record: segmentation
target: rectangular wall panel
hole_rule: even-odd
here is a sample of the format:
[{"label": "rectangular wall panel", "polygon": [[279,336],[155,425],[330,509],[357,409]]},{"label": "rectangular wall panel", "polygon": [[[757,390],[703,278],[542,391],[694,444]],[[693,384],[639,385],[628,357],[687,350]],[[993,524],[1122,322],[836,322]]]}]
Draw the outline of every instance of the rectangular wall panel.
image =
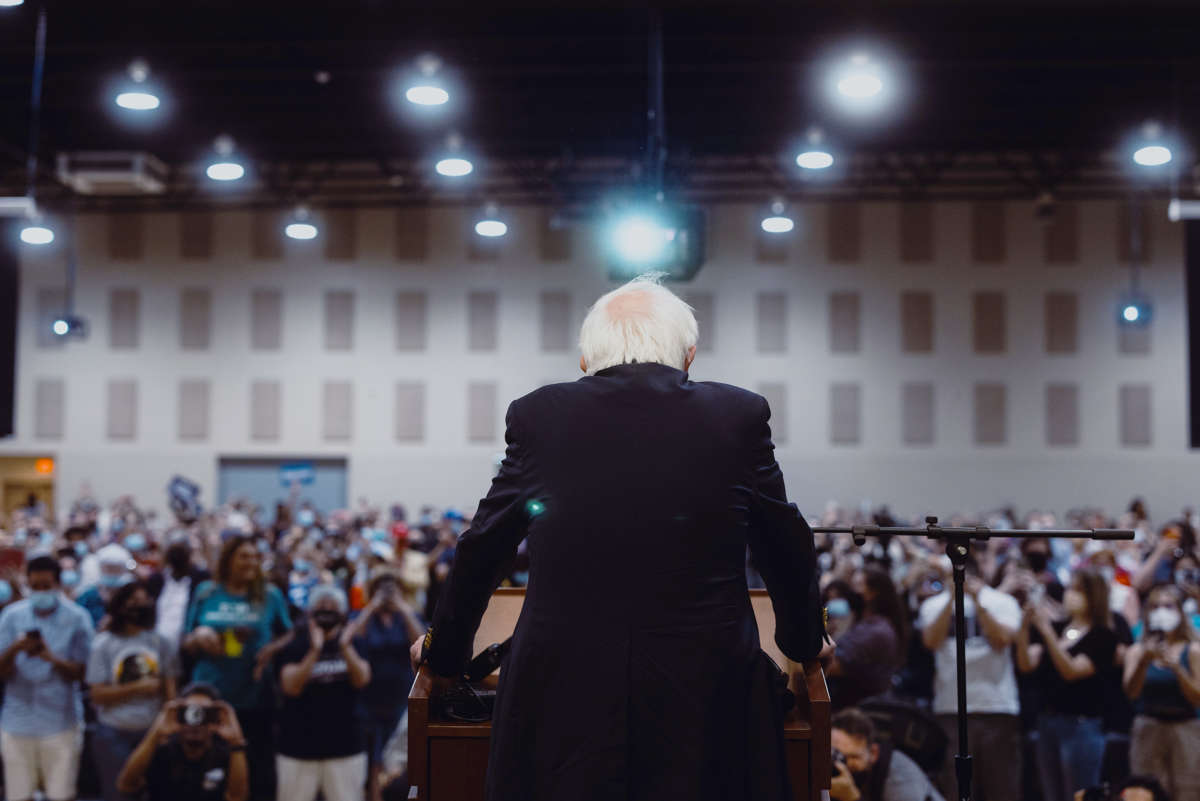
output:
[{"label": "rectangular wall panel", "polygon": [[910,201],[899,204],[899,248],[901,261],[905,263],[922,263],[932,261],[934,257],[934,246],[933,207],[932,203],[923,201]]},{"label": "rectangular wall panel", "polygon": [[283,256],[283,236],[282,232],[285,222],[285,214],[278,209],[261,209],[252,212],[250,222],[250,255],[253,260],[280,260]]},{"label": "rectangular wall panel", "polygon": [[281,428],[281,382],[261,380],[252,382],[250,397],[250,439],[258,441],[274,441],[279,439]]},{"label": "rectangular wall panel", "polygon": [[827,225],[827,261],[831,263],[857,263],[861,257],[861,205],[856,202],[836,201],[828,204]]},{"label": "rectangular wall panel", "polygon": [[143,258],[144,248],[144,216],[139,213],[111,213],[106,215],[108,255],[110,260],[137,260]]},{"label": "rectangular wall panel", "polygon": [[934,385],[930,382],[909,382],[902,385],[901,414],[903,443],[907,445],[930,445],[934,443]]},{"label": "rectangular wall panel", "polygon": [[188,260],[206,260],[212,257],[214,234],[214,215],[210,212],[187,212],[179,214],[179,251],[181,259]]},{"label": "rectangular wall panel", "polygon": [[685,301],[693,307],[693,312],[697,321],[698,329],[697,352],[712,352],[715,347],[716,336],[715,321],[715,299],[713,293],[709,292],[692,291],[684,294]]},{"label": "rectangular wall panel", "polygon": [[543,209],[539,216],[539,238],[538,243],[540,260],[544,262],[562,262],[569,261],[572,257],[572,248],[571,229],[565,222],[559,219],[557,214],[551,209]]},{"label": "rectangular wall panel", "polygon": [[277,289],[254,289],[251,294],[251,348],[255,350],[280,350],[282,343],[282,318],[283,312],[281,291]]},{"label": "rectangular wall panel", "polygon": [[860,296],[858,292],[848,291],[839,291],[829,294],[830,345],[830,351],[834,353],[856,353],[860,351]]},{"label": "rectangular wall panel", "polygon": [[210,347],[212,314],[212,294],[210,289],[193,287],[182,289],[180,295],[180,326],[179,335],[181,348],[188,350],[202,350]]},{"label": "rectangular wall panel", "polygon": [[422,351],[426,349],[427,333],[427,311],[428,301],[427,294],[422,291],[406,291],[396,293],[394,309],[395,319],[395,337],[396,349],[400,351]]},{"label": "rectangular wall panel", "polygon": [[132,349],[139,347],[140,335],[140,292],[134,288],[114,288],[109,291],[109,346],[114,349]]},{"label": "rectangular wall panel", "polygon": [[108,440],[131,440],[137,437],[138,404],[138,386],[136,380],[120,379],[107,381],[107,422],[106,431]]},{"label": "rectangular wall panel", "polygon": [[394,432],[395,439],[404,442],[420,442],[424,440],[425,432],[425,385],[419,382],[398,382],[395,387]]},{"label": "rectangular wall panel", "polygon": [[973,314],[973,334],[974,352],[982,354],[1004,353],[1006,347],[1006,329],[1005,296],[1000,292],[990,291],[974,292],[972,296]]},{"label": "rectangular wall panel", "polygon": [[328,209],[325,213],[324,249],[326,258],[330,260],[354,260],[357,255],[357,234],[358,230],[356,210],[351,208]]},{"label": "rectangular wall panel", "polygon": [[787,300],[785,292],[773,291],[771,292],[761,292],[756,295],[756,345],[758,353],[784,353],[787,349]]},{"label": "rectangular wall panel", "polygon": [[777,445],[786,444],[789,438],[787,406],[787,385],[782,382],[762,382],[757,385],[757,390],[767,401],[770,415],[768,421],[773,443]]},{"label": "rectangular wall panel", "polygon": [[1079,444],[1079,408],[1078,385],[1071,383],[1051,383],[1046,386],[1046,444],[1052,446],[1074,446]]},{"label": "rectangular wall panel", "polygon": [[1072,292],[1050,292],[1045,295],[1044,315],[1045,337],[1045,348],[1047,353],[1068,354],[1078,352],[1078,295]]},{"label": "rectangular wall panel", "polygon": [[204,441],[208,439],[210,422],[210,405],[211,383],[206,379],[184,379],[179,382],[178,438],[183,441]]},{"label": "rectangular wall panel", "polygon": [[480,291],[468,292],[467,303],[468,351],[495,351],[498,347],[498,295],[496,291]]},{"label": "rectangular wall panel", "polygon": [[982,445],[1005,444],[1007,435],[1006,386],[998,383],[977,383],[974,388],[974,440],[976,444]]},{"label": "rectangular wall panel", "polygon": [[53,333],[52,324],[66,311],[66,299],[65,290],[60,287],[39,287],[37,291],[37,313],[35,321],[36,328],[34,332],[35,340],[38,348],[62,348],[65,340]]},{"label": "rectangular wall panel", "polygon": [[568,291],[545,291],[540,294],[540,342],[542,352],[558,352],[570,350],[572,345],[572,333],[570,323],[570,309],[571,297]]},{"label": "rectangular wall panel", "polygon": [[1056,203],[1052,220],[1045,225],[1043,236],[1043,249],[1046,262],[1052,264],[1068,264],[1077,263],[1079,259],[1079,223],[1078,206],[1073,203]]},{"label": "rectangular wall panel", "polygon": [[931,353],[934,348],[934,309],[932,293],[927,291],[904,291],[900,295],[901,348],[904,353]]},{"label": "rectangular wall panel", "polygon": [[398,261],[420,262],[427,259],[429,254],[430,211],[423,207],[409,207],[396,210],[395,222],[394,255]]},{"label": "rectangular wall panel", "polygon": [[324,345],[327,350],[347,351],[354,348],[355,312],[355,296],[352,290],[331,290],[324,293]]},{"label": "rectangular wall panel", "polygon": [[1006,217],[1004,204],[999,201],[973,202],[971,209],[971,249],[973,260],[980,263],[997,263],[1005,261],[1007,256],[1006,239]]},{"label": "rectangular wall panel", "polygon": [[467,438],[469,442],[493,442],[497,439],[496,425],[498,389],[496,382],[469,382],[467,389]]},{"label": "rectangular wall panel", "polygon": [[36,379],[34,397],[34,438],[42,440],[61,440],[64,435],[65,411],[65,381],[60,378]]},{"label": "rectangular wall panel", "polygon": [[322,388],[322,416],[323,420],[322,431],[323,439],[327,441],[349,441],[352,436],[353,414],[353,387],[349,381],[325,381]]},{"label": "rectangular wall panel", "polygon": [[1151,388],[1149,384],[1124,384],[1119,387],[1119,410],[1120,442],[1121,446],[1150,446],[1152,438]]},{"label": "rectangular wall panel", "polygon": [[860,443],[861,435],[861,386],[857,383],[849,382],[831,383],[830,390],[830,414],[829,421],[830,443],[834,445],[851,445]]},{"label": "rectangular wall panel", "polygon": [[1151,351],[1152,325],[1140,326],[1118,325],[1118,350],[1121,354],[1132,355],[1148,355]]}]

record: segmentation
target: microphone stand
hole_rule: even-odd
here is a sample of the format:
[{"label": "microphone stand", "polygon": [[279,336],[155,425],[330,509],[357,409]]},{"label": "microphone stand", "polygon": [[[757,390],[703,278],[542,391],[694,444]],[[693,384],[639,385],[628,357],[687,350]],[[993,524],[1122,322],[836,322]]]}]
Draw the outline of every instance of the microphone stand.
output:
[{"label": "microphone stand", "polygon": [[1095,529],[993,530],[983,526],[945,527],[937,525],[937,516],[926,516],[927,527],[884,527],[873,525],[865,525],[846,527],[813,527],[813,533],[852,534],[856,546],[863,546],[867,536],[891,535],[918,536],[943,540],[953,567],[955,613],[955,642],[956,650],[958,751],[955,757],[955,771],[960,801],[971,801],[972,761],[968,748],[965,661],[965,620],[964,609],[965,567],[972,541],[985,541],[994,536],[1010,538],[1087,539],[1111,541],[1134,539],[1134,531],[1126,529]]}]

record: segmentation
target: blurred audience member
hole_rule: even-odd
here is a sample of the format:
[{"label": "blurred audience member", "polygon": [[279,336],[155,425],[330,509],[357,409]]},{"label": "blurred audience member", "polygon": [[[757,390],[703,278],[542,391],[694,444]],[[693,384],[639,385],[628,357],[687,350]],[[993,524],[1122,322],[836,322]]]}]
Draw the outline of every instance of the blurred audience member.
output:
[{"label": "blurred audience member", "polygon": [[191,547],[186,535],[172,539],[165,552],[165,566],[150,576],[146,585],[155,601],[157,621],[155,631],[178,649],[182,639],[187,618],[187,613],[198,587],[211,576],[209,572],[193,564]]},{"label": "blurred audience member", "polygon": [[1158,585],[1150,591],[1145,606],[1145,637],[1126,652],[1124,676],[1125,692],[1134,700],[1136,713],[1131,734],[1130,768],[1133,773],[1156,777],[1176,801],[1200,801],[1200,646],[1190,622],[1183,614],[1181,594],[1174,586]]},{"label": "blurred audience member", "polygon": [[117,801],[128,798],[117,790],[117,776],[123,764],[154,722],[164,702],[174,697],[178,672],[177,649],[154,631],[155,609],[150,593],[141,581],[119,587],[110,598],[108,609],[109,627],[94,638],[87,664],[86,680],[97,717],[91,743],[104,801]]},{"label": "blurred audience member", "polygon": [[353,640],[358,628],[346,625],[348,606],[345,594],[340,588],[322,583],[310,591],[308,626],[298,627],[294,638],[275,657],[283,703],[279,714],[279,736],[277,745],[278,801],[315,801],[318,790],[326,801],[361,801],[367,774],[366,740],[359,712],[359,693],[371,681],[371,667],[361,655],[364,645]]},{"label": "blurred audience member", "polygon": [[77,597],[76,602],[88,612],[95,627],[100,628],[105,615],[108,604],[116,589],[134,581],[133,569],[136,565],[128,550],[118,544],[109,544],[98,550],[96,556],[99,567],[99,576],[96,584],[85,590]]},{"label": "blurred audience member", "polygon": [[89,614],[60,593],[60,567],[55,559],[48,555],[31,558],[26,567],[29,598],[8,605],[0,615],[0,677],[5,683],[3,705],[0,709],[0,758],[3,762],[5,794],[10,801],[29,801],[40,788],[48,801],[68,801],[75,798],[82,736],[78,684],[83,678],[94,629]]},{"label": "blurred audience member", "polygon": [[907,644],[908,630],[907,614],[900,601],[894,584],[886,572],[878,568],[869,567],[855,573],[852,583],[853,592],[862,598],[862,615],[836,639],[837,647],[826,668],[830,683],[831,698],[834,709],[842,709],[856,704],[866,698],[882,694],[891,689],[893,677],[903,662],[903,647]]}]

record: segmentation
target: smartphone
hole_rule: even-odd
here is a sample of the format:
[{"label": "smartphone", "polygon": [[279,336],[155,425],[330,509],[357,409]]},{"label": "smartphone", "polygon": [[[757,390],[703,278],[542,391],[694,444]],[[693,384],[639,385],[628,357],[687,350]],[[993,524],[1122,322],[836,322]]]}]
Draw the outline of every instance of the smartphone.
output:
[{"label": "smartphone", "polygon": [[28,629],[25,634],[27,638],[35,640],[40,640],[42,635],[39,629]]}]

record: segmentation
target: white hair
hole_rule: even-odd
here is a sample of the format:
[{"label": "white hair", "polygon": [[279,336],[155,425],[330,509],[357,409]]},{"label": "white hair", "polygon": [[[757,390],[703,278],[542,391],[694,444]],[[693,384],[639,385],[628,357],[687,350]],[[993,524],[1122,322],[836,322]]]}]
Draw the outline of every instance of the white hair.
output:
[{"label": "white hair", "polygon": [[693,308],[660,283],[663,273],[646,273],[603,295],[591,306],[581,326],[579,344],[588,375],[611,366],[632,362],[653,362],[683,369],[687,352],[698,340],[698,327]]}]

